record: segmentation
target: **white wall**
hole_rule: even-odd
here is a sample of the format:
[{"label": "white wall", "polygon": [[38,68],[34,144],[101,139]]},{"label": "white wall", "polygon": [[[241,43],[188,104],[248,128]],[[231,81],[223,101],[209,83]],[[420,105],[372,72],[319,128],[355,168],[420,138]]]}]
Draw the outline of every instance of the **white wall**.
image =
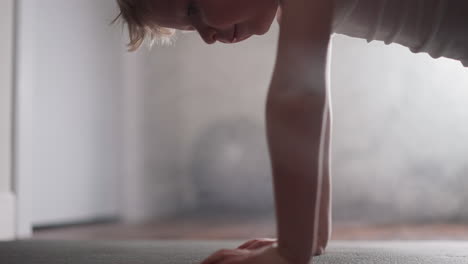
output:
[{"label": "white wall", "polygon": [[181,193],[181,188],[187,185],[179,165],[179,137],[182,120],[179,116],[177,79],[168,78],[180,66],[180,60],[175,59],[178,48],[155,49],[151,52],[143,50],[137,53],[127,53],[124,45],[126,37],[119,26],[108,26],[109,21],[118,14],[114,0],[97,1],[22,0],[20,4],[18,63],[18,99],[17,144],[18,148],[17,187],[20,193],[18,234],[28,236],[31,232],[31,224],[42,225],[85,220],[119,214],[126,221],[137,222],[170,216],[185,208],[192,199],[190,194]]},{"label": "white wall", "polygon": [[[218,44],[207,47],[196,34],[180,35],[174,45],[161,47],[157,46],[150,51],[144,47],[135,53],[126,54],[126,74],[125,81],[127,117],[126,134],[127,143],[126,148],[126,178],[123,183],[125,195],[124,219],[135,222],[169,217],[175,214],[191,212],[200,208],[197,185],[196,169],[196,145],[201,138],[211,137],[206,132],[213,128],[215,136],[227,129],[234,119],[240,121],[247,129],[246,134],[253,140],[258,159],[251,161],[250,165],[261,164],[257,169],[247,165],[243,175],[236,175],[236,179],[245,179],[252,175],[258,176],[256,183],[267,183],[263,186],[256,184],[255,189],[261,195],[252,195],[243,198],[258,199],[250,202],[261,207],[272,203],[269,184],[270,180],[267,158],[264,154],[266,144],[260,145],[264,148],[258,148],[257,140],[264,140],[262,127],[263,109],[262,101],[272,69],[275,32],[263,38],[256,38],[248,43],[232,46]],[[237,171],[232,169],[217,177],[224,179]],[[220,192],[229,193],[225,186],[219,185]],[[221,159],[220,163],[212,162],[213,166],[224,166]],[[251,54],[254,60],[242,61]],[[244,186],[232,186],[234,191]],[[218,122],[221,129],[214,123]],[[199,144],[201,148],[207,147]],[[228,127],[223,127],[226,122]]]},{"label": "white wall", "polygon": [[13,101],[13,54],[14,32],[13,22],[14,22],[14,0],[8,0],[0,2],[0,34],[2,37],[0,44],[0,216],[0,239],[8,239],[14,237],[14,219],[15,215],[14,210],[15,206],[12,185],[12,135]]},{"label": "white wall", "polygon": [[452,221],[467,222],[468,218],[466,187],[468,186],[466,156],[468,152],[468,141],[463,139],[468,132],[466,103],[468,99],[468,69],[463,67],[460,62],[447,59],[434,60],[426,54],[411,54],[408,49],[398,45],[387,46],[380,42],[368,44],[364,41],[340,36],[335,39],[332,83],[336,120],[334,135],[335,214],[337,219],[365,220],[378,222],[405,221],[421,222],[428,221]]},{"label": "white wall", "polygon": [[52,0],[43,1],[23,0],[19,8],[18,86],[18,137],[17,166],[18,188],[20,196],[20,233],[27,233],[27,224],[46,225],[68,223],[118,216],[120,207],[119,194],[120,182],[123,176],[123,74],[120,28],[108,25],[117,14],[116,1],[73,0],[68,1]]},{"label": "white wall", "polygon": [[183,62],[180,63],[178,72],[181,76],[181,92],[179,97],[182,113],[183,132],[181,140],[182,148],[180,158],[186,182],[193,186],[190,190],[194,195],[198,212],[209,211],[237,210],[241,212],[271,213],[273,205],[272,182],[265,135],[264,118],[264,109],[266,96],[275,58],[278,29],[276,23],[267,35],[250,39],[237,45],[218,44],[210,46],[203,43],[198,35],[192,34],[181,36],[178,44],[180,48],[178,55]]},{"label": "white wall", "polygon": [[175,46],[170,47],[155,47],[151,52],[144,47],[135,53],[126,53],[125,58],[125,100],[126,116],[125,137],[126,141],[125,162],[126,166],[123,190],[124,207],[122,213],[125,220],[132,222],[140,222],[152,219],[159,219],[169,217],[182,210],[185,205],[182,201],[191,200],[190,194],[180,190],[184,183],[183,179],[186,175],[180,170],[180,160],[179,156],[181,143],[182,125],[180,99],[180,80],[177,73],[181,62],[177,55],[179,49]]}]

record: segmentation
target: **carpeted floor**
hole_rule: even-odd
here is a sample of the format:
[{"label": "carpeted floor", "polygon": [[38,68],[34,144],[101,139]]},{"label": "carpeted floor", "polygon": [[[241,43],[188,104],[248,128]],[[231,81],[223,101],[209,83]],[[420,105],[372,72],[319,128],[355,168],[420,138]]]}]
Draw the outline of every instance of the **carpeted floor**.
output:
[{"label": "carpeted floor", "polygon": [[[244,241],[213,241],[191,240],[127,241],[56,241],[24,240],[26,241],[4,242],[0,243],[0,264],[7,264],[185,264],[196,264],[215,251],[222,248],[234,248]],[[418,242],[414,241],[397,242],[393,241],[379,242],[359,241],[333,241],[325,255],[314,258],[313,263],[354,264],[375,264],[396,264],[468,264],[468,242],[422,241]]]}]

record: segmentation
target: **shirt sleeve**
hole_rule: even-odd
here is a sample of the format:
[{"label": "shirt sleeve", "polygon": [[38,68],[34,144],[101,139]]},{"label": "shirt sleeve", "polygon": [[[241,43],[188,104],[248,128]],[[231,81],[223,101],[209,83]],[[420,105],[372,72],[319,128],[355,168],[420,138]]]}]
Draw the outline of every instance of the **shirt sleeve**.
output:
[{"label": "shirt sleeve", "polygon": [[380,40],[387,44],[397,43],[407,47],[414,53],[425,52],[434,58],[445,57],[461,61],[465,67],[468,67],[468,35],[466,31],[468,24],[468,1],[464,0],[335,0],[335,9],[333,27],[333,32],[354,37],[367,39],[367,41]]}]

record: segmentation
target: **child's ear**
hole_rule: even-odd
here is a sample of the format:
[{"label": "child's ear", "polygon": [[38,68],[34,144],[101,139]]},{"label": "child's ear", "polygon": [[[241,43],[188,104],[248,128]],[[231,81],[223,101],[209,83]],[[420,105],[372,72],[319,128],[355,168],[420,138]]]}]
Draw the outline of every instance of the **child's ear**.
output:
[{"label": "child's ear", "polygon": [[276,18],[278,23],[281,24],[281,18],[282,10],[280,5],[277,10]]}]

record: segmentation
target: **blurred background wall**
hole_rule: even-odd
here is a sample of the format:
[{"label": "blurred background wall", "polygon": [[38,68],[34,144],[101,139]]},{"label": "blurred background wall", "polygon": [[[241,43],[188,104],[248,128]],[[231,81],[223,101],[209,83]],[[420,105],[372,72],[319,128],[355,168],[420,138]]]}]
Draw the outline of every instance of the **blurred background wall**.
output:
[{"label": "blurred background wall", "polygon": [[[468,116],[466,108],[468,78],[467,71],[459,62],[444,59],[434,60],[425,54],[411,54],[407,48],[396,45],[386,46],[382,43],[371,43],[342,36],[334,36],[332,68],[332,92],[334,112],[333,151],[333,201],[335,221],[382,223],[405,221],[423,222],[428,221],[467,221],[468,215],[466,189],[468,182],[465,176],[468,171],[465,157],[468,152],[468,142],[462,138],[468,133],[468,126],[463,122]],[[178,105],[179,131],[179,152],[177,168],[186,187],[179,192],[181,197],[192,194],[194,198],[188,199],[194,206],[211,213],[232,210],[242,212],[272,212],[271,179],[264,132],[264,110],[265,96],[273,66],[276,45],[277,29],[275,24],[271,33],[265,37],[252,39],[238,45],[204,45],[196,35],[182,34],[174,46],[154,49],[152,53],[160,63],[146,68],[150,71],[162,71],[169,59],[173,75],[149,82],[158,84],[158,89],[150,88],[144,99],[150,103],[165,98]],[[151,116],[162,111],[149,108],[145,111]],[[157,130],[165,126],[158,122],[149,127]],[[156,157],[153,147],[147,157]],[[150,133],[147,143],[149,139],[159,132]],[[148,120],[161,120],[150,116]]]},{"label": "blurred background wall", "polygon": [[[119,217],[132,223],[190,213],[220,215],[230,212],[255,215],[274,215],[270,169],[264,132],[264,110],[265,98],[273,67],[278,27],[273,25],[270,33],[235,45],[216,44],[208,46],[195,34],[179,34],[174,45],[125,53],[126,37],[119,26],[109,26],[117,11],[114,1],[53,0],[41,1],[23,0],[20,7],[18,84],[19,94],[19,127],[18,184],[23,200],[22,215],[38,225],[112,217]],[[333,148],[333,207],[335,221],[370,223],[452,221],[468,221],[468,196],[464,188],[468,185],[466,155],[468,151],[467,126],[468,74],[460,63],[444,59],[434,60],[424,54],[414,55],[401,46],[372,43],[335,35],[333,46],[332,75],[332,95],[334,111]],[[46,212],[56,215],[47,218]]]}]

